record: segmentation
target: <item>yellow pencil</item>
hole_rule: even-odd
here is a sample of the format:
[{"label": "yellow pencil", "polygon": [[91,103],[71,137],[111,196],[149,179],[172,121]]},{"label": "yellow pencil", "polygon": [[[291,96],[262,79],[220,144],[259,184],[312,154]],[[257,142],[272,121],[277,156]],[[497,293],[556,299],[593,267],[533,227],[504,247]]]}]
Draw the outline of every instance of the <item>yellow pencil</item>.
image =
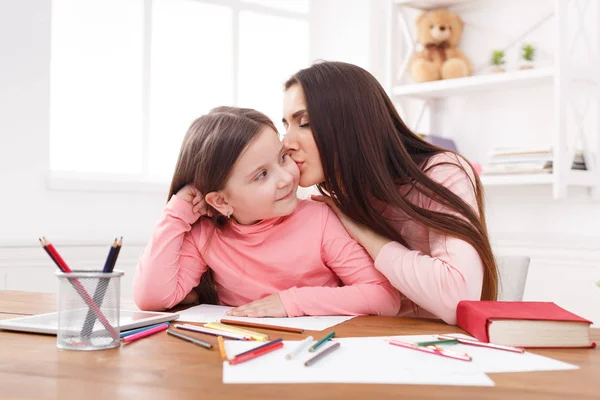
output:
[{"label": "yellow pencil", "polygon": [[204,324],[204,327],[209,328],[246,335],[252,337],[253,340],[262,341],[269,341],[269,336],[265,334],[257,332],[239,328],[215,322],[210,323]]},{"label": "yellow pencil", "polygon": [[224,340],[222,336],[218,336],[217,340],[218,342],[220,354],[223,361],[228,361],[228,359],[225,348],[224,344]]}]

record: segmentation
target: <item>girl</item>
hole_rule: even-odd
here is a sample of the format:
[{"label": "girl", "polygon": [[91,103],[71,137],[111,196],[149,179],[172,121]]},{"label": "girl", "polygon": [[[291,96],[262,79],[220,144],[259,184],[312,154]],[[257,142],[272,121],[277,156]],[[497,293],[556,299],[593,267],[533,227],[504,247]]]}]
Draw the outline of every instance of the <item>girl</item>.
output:
[{"label": "girl", "polygon": [[438,317],[450,324],[456,324],[456,307],[460,300],[495,300],[497,296],[497,269],[488,237],[484,214],[482,185],[468,162],[458,155],[427,143],[408,129],[383,89],[371,74],[357,66],[338,62],[322,62],[300,71],[289,79],[285,86],[283,122],[287,130],[283,141],[300,170],[300,186],[307,187],[316,184],[322,195],[313,198],[327,203],[339,216],[350,235],[367,250],[374,260],[376,268],[387,277],[408,301],[403,300],[400,315],[414,315],[422,308],[421,315]]},{"label": "girl", "polygon": [[[228,107],[220,107],[193,122],[184,140],[171,184],[168,204],[156,226],[151,240],[139,261],[134,279],[134,301],[143,310],[164,310],[183,302],[217,302],[224,305],[239,306],[262,298],[267,307],[237,311],[231,315],[286,317],[310,315],[362,314],[395,315],[400,307],[399,294],[373,266],[371,258],[348,234],[335,214],[324,204],[296,199],[299,172],[280,142],[272,122],[264,115],[253,110]],[[199,216],[203,199],[208,205],[213,217]],[[198,293],[193,290],[209,267],[212,273],[198,288]]]}]

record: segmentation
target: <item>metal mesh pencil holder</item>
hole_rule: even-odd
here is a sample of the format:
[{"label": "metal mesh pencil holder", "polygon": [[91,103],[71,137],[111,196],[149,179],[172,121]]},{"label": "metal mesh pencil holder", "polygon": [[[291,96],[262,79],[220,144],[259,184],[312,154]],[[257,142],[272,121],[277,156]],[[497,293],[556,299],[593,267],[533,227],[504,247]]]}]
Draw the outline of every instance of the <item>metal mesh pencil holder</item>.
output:
[{"label": "metal mesh pencil holder", "polygon": [[116,271],[109,273],[104,273],[100,271],[74,271],[70,273],[56,272],[58,279],[58,320],[57,343],[58,348],[74,350],[97,350],[113,348],[121,345],[119,336],[120,330],[119,320],[120,300],[120,278],[124,275],[124,271]]}]

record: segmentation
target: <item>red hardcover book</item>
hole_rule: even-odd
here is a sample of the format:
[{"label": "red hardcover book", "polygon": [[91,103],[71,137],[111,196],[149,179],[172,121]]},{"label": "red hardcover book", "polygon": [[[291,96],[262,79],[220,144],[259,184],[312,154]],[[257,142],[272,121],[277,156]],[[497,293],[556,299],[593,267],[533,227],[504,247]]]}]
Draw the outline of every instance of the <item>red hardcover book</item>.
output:
[{"label": "red hardcover book", "polygon": [[580,348],[595,347],[595,343],[591,342],[589,334],[589,328],[592,322],[570,312],[551,302],[507,302],[485,301],[461,301],[457,308],[457,316],[458,326],[482,342],[487,342],[509,346],[551,348],[565,347]]}]

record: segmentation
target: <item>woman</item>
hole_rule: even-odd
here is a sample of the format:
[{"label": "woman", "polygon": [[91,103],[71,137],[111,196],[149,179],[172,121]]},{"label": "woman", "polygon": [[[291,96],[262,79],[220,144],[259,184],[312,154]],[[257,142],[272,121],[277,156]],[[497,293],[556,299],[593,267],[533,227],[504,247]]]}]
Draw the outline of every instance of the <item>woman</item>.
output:
[{"label": "woman", "polygon": [[339,216],[350,235],[365,248],[375,261],[375,266],[401,292],[403,300],[399,315],[439,317],[449,324],[456,324],[456,307],[460,300],[496,300],[498,277],[485,222],[482,185],[468,162],[458,155],[425,142],[407,128],[380,84],[372,75],[360,67],[340,62],[322,62],[300,71],[291,77],[285,85],[283,122],[287,133],[282,141],[301,170],[300,187],[316,185],[323,195],[312,198],[327,203]]}]

